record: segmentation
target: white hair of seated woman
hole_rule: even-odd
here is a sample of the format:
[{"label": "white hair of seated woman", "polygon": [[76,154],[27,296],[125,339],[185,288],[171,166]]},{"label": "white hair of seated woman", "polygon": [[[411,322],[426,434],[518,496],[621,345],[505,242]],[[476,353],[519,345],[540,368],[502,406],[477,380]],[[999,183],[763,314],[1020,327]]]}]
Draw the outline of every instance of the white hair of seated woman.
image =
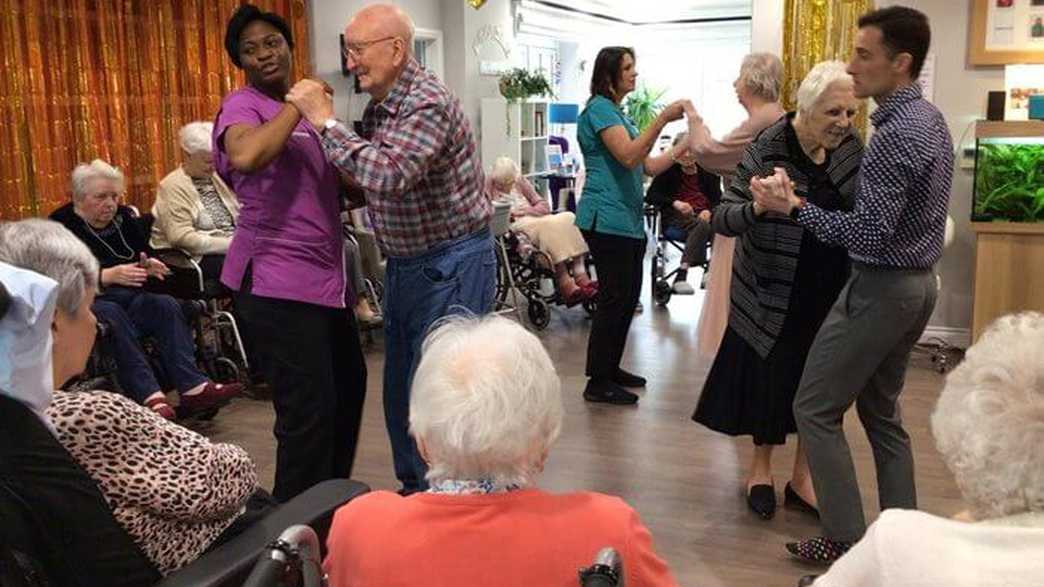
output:
[{"label": "white hair of seated woman", "polygon": [[120,169],[100,159],[96,159],[88,163],[80,163],[74,169],[71,175],[71,189],[74,201],[79,201],[89,193],[90,183],[96,179],[105,179],[114,181],[116,185],[116,191],[121,194],[124,189],[124,176]]},{"label": "white hair of seated woman", "polygon": [[187,154],[190,155],[200,152],[212,152],[212,139],[213,123],[206,121],[195,121],[182,126],[178,134],[180,148]]},{"label": "white hair of seated woman", "polygon": [[977,519],[990,519],[1030,512],[1044,513],[1044,425],[1044,314],[1032,311],[1002,317],[994,322],[968,351],[964,360],[950,373],[931,418],[931,429],[942,458],[952,472],[963,497]]},{"label": "white hair of seated woman", "polygon": [[563,413],[559,378],[547,351],[536,337],[516,322],[497,316],[479,318],[455,316],[443,319],[425,340],[411,392],[410,411],[410,428],[429,466],[428,481],[489,479],[506,484],[528,485],[542,469],[544,461],[561,428]]}]

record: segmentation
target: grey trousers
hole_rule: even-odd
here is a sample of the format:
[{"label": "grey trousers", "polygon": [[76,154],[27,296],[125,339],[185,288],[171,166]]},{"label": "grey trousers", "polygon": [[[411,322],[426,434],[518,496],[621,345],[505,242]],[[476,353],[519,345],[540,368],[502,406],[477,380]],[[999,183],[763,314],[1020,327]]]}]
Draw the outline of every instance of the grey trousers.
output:
[{"label": "grey trousers", "polygon": [[806,450],[825,536],[836,541],[858,541],[867,530],[853,461],[842,427],[844,415],[853,403],[872,447],[878,481],[880,508],[916,508],[914,465],[908,433],[903,429],[898,398],[902,390],[909,357],[933,311],[937,296],[937,282],[933,270],[902,270],[875,268],[856,263],[851,276],[814,340],[794,403],[794,413],[800,437]]}]

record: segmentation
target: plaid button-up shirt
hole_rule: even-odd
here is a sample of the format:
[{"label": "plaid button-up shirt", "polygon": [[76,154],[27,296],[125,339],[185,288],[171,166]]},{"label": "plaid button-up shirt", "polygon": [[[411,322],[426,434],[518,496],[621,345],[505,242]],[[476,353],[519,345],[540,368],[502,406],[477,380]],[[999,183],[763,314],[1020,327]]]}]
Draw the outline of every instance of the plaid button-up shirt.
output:
[{"label": "plaid button-up shirt", "polygon": [[362,117],[362,137],[340,123],[324,132],[323,145],[329,160],[343,173],[353,179],[363,190],[378,244],[386,256],[409,257],[421,254],[443,242],[472,234],[487,226],[493,208],[483,194],[484,176],[470,125],[457,98],[431,73],[422,68],[411,58],[389,95],[380,102],[370,101]]}]

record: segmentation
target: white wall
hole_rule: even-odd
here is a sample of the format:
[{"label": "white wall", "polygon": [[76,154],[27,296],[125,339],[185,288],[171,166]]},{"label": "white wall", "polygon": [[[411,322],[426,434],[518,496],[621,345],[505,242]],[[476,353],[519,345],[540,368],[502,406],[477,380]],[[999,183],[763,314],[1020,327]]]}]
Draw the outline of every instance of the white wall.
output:
[{"label": "white wall", "polygon": [[[340,54],[339,37],[351,16],[365,5],[375,3],[379,0],[312,0],[308,3],[310,31],[310,46],[313,74],[329,83],[335,90],[335,113],[338,118],[349,119],[349,108],[358,113],[370,98],[365,94],[353,95],[347,79],[340,73]],[[413,19],[416,27],[432,29],[442,29],[442,19],[437,0],[382,0],[402,7]]]},{"label": "white wall", "polygon": [[[973,120],[985,118],[987,91],[1004,89],[1003,67],[970,67],[966,63],[969,18],[969,2],[950,0],[879,0],[879,6],[906,5],[924,12],[930,20],[932,32],[932,52],[936,55],[935,102],[947,120],[955,144]],[[970,329],[972,310],[972,286],[974,262],[974,236],[969,227],[972,196],[973,171],[955,166],[951,197],[950,212],[957,226],[955,242],[947,249],[939,266],[943,289],[929,327],[948,329]],[[972,139],[972,131],[968,130],[965,143]]]},{"label": "white wall", "polygon": [[782,57],[784,12],[784,0],[752,0],[751,52],[769,52]]}]

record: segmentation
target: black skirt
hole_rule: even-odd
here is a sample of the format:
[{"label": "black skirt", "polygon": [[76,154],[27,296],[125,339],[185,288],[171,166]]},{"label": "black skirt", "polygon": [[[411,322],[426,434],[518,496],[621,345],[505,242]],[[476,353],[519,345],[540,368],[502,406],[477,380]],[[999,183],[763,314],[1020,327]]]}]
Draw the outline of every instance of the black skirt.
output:
[{"label": "black skirt", "polygon": [[716,431],[733,436],[751,435],[755,445],[783,445],[787,435],[797,432],[792,406],[810,348],[820,327],[848,278],[849,267],[846,250],[823,244],[806,231],[802,238],[801,254],[796,271],[788,311],[779,336],[769,355],[763,358],[749,343],[730,327],[726,331],[704,386],[693,420]]}]

